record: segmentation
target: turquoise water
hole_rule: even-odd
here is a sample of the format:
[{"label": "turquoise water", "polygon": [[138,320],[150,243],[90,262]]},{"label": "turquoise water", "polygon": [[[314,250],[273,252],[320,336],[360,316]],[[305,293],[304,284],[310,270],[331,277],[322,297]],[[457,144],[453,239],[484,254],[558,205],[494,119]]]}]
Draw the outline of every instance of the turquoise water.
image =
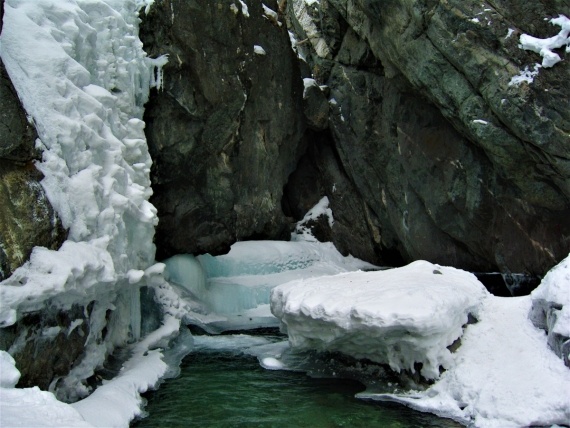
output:
[{"label": "turquoise water", "polygon": [[460,427],[453,421],[414,411],[403,406],[389,403],[367,402],[354,398],[355,394],[364,390],[364,386],[356,381],[337,379],[314,379],[302,373],[266,370],[260,367],[256,357],[225,351],[202,350],[190,354],[183,360],[180,376],[167,381],[156,391],[146,395],[148,417],[134,422],[131,426],[139,428],[148,427],[308,427],[320,428],[337,427],[384,427],[388,428],[423,427]]}]

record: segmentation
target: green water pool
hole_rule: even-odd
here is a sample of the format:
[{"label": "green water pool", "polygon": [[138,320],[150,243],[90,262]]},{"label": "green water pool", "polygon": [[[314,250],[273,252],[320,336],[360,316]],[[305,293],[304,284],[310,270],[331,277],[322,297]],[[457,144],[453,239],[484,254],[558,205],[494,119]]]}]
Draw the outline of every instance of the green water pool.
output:
[{"label": "green water pool", "polygon": [[428,414],[417,412],[403,406],[390,403],[368,402],[354,398],[355,394],[364,390],[364,386],[357,381],[338,379],[314,379],[303,373],[267,370],[262,368],[255,357],[223,351],[202,350],[188,355],[182,363],[180,376],[163,383],[158,390],[146,395],[148,416],[133,422],[132,427],[140,428],[153,427],[311,427],[319,428],[336,427],[385,427],[389,428],[420,427],[460,427],[455,422]]}]

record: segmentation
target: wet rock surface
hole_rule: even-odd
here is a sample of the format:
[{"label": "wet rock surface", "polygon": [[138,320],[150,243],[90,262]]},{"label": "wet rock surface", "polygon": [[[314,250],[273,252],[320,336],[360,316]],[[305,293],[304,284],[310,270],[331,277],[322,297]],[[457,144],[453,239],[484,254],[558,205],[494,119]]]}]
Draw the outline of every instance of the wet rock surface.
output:
[{"label": "wet rock surface", "polygon": [[[247,12],[239,2],[157,2],[143,20],[142,37],[151,56],[169,54],[164,86],[149,102],[146,116],[148,141],[153,158],[153,201],[161,216],[156,237],[159,259],[177,253],[224,252],[236,239],[287,239],[290,227],[323,196],[328,196],[336,220],[329,236],[341,251],[381,265],[400,265],[420,258],[477,272],[540,276],[567,254],[570,231],[570,161],[567,150],[570,137],[568,55],[559,49],[563,61],[550,68],[541,68],[533,81],[514,84],[512,79],[542,60],[538,54],[519,48],[519,36],[524,33],[543,38],[556,34],[560,29],[544,19],[570,13],[568,0],[544,1],[528,4],[506,1],[473,2],[328,0],[313,2],[294,0],[267,5],[277,13],[270,18],[259,2],[249,1]],[[293,58],[285,26],[293,33],[293,48],[301,59]]]}]

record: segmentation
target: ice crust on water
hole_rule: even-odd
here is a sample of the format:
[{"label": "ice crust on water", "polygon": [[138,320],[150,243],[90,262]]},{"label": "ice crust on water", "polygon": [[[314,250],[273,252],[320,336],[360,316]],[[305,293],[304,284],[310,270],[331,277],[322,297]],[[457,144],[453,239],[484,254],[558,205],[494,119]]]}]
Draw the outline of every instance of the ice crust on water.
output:
[{"label": "ice crust on water", "polygon": [[327,278],[302,279],[278,286],[271,293],[271,310],[281,321],[288,334],[292,349],[307,350],[336,351],[361,359],[365,358],[375,362],[389,364],[394,371],[408,370],[414,372],[416,363],[422,363],[421,375],[429,379],[438,379],[440,366],[447,368],[451,361],[451,354],[447,347],[460,337],[470,314],[476,315],[486,290],[473,275],[453,268],[442,267],[423,261],[417,261],[405,267],[375,272],[346,273]]},{"label": "ice crust on water", "polygon": [[295,279],[329,275],[361,269],[374,268],[374,266],[354,258],[342,256],[331,243],[267,241],[256,242],[247,241],[235,243],[228,254],[219,256],[203,255],[196,257],[189,255],[177,255],[165,261],[167,279],[183,288],[204,305],[204,311],[220,316],[205,322],[222,329],[229,329],[268,326],[277,326],[276,321],[270,312],[268,304],[271,290],[276,286]]}]

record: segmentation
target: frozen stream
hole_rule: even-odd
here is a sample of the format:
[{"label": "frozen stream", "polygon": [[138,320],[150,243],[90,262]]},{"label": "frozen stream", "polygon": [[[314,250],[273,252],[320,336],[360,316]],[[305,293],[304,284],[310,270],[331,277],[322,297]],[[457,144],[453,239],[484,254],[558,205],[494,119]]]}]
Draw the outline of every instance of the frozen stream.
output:
[{"label": "frozen stream", "polygon": [[[352,380],[313,378],[298,372],[266,370],[261,367],[256,357],[243,353],[239,346],[231,343],[222,346],[214,337],[209,345],[196,336],[197,349],[184,359],[179,377],[166,381],[157,391],[146,395],[148,417],[133,423],[131,427],[185,427],[189,426],[212,427],[384,427],[460,427],[455,422],[412,410],[404,406],[390,403],[367,402],[354,397],[356,393],[363,391],[365,387],[360,383]],[[243,338],[246,343],[256,339]],[[209,338],[204,338],[206,342],[210,342]]]}]

